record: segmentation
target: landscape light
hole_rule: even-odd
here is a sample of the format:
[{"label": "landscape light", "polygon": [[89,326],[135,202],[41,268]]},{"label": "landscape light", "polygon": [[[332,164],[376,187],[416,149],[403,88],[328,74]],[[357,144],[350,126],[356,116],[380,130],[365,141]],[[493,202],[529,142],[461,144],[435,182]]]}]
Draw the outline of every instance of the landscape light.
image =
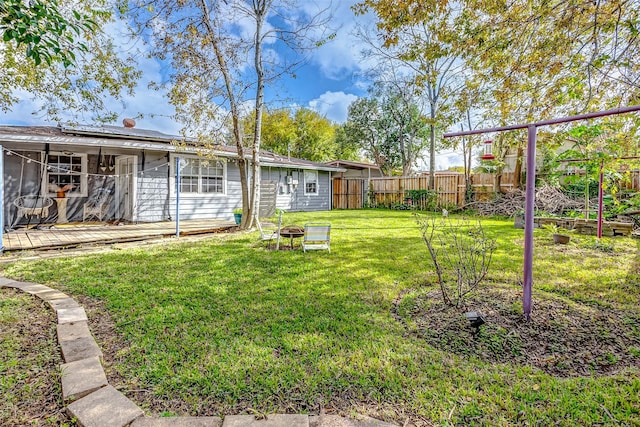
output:
[{"label": "landscape light", "polygon": [[465,315],[466,319],[470,322],[470,326],[476,330],[472,333],[475,335],[479,333],[480,329],[481,326],[486,323],[486,322],[481,313],[477,312],[469,312],[465,313]]}]

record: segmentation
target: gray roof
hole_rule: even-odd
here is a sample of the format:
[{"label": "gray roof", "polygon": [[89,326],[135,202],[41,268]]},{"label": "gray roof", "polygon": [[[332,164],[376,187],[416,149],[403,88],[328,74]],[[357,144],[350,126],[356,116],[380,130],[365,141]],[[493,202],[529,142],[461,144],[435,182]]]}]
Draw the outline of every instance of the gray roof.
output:
[{"label": "gray roof", "polygon": [[185,140],[184,136],[171,135],[152,130],[135,128],[128,128],[120,126],[113,126],[109,125],[95,126],[80,125],[78,126],[61,126],[60,128],[62,133],[67,134],[102,136],[108,135],[116,138],[139,139],[150,140],[162,142],[181,141]]},{"label": "gray roof", "polygon": [[324,163],[326,165],[338,167],[345,167],[351,169],[356,169],[360,170],[365,169],[373,169],[378,170],[381,168],[377,165],[368,163],[351,161],[341,160],[336,160]]},{"label": "gray roof", "polygon": [[[114,147],[121,147],[179,152],[183,148],[171,143],[176,142],[185,142],[193,144],[195,149],[196,140],[176,135],[171,135],[152,130],[103,125],[104,126],[64,126],[60,127],[44,126],[6,126],[0,125],[0,139],[19,141],[29,141],[30,137],[41,142],[63,143],[80,145],[108,145]],[[265,166],[310,169],[344,172],[343,168],[280,155],[266,151],[261,151],[260,156],[261,163]],[[237,157],[237,150],[235,146],[219,145],[212,149],[217,155]],[[133,146],[131,142],[142,142]],[[82,139],[86,139],[84,144]],[[91,138],[91,143],[87,142]]]}]

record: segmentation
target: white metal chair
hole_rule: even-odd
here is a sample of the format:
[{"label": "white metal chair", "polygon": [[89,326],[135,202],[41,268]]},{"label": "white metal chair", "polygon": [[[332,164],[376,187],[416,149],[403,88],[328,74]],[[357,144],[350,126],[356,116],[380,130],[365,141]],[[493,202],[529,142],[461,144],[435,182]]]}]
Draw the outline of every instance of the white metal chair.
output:
[{"label": "white metal chair", "polygon": [[13,203],[18,209],[18,218],[22,217],[37,216],[43,218],[49,217],[49,208],[53,203],[53,199],[36,195],[25,195],[17,198]]},{"label": "white metal chair", "polygon": [[327,223],[307,223],[304,228],[305,232],[302,244],[304,253],[308,250],[320,250],[327,249],[330,253],[330,234],[331,224]]},{"label": "white metal chair", "polygon": [[282,226],[282,221],[283,211],[279,210],[277,225],[275,229],[270,229],[265,231],[259,221],[260,220],[256,221],[261,237],[261,241],[267,241],[267,246],[268,248],[274,239],[276,242],[276,250],[279,250],[280,240],[281,236],[280,235],[280,230]]},{"label": "white metal chair", "polygon": [[97,197],[91,199],[83,205],[83,222],[89,218],[94,217],[101,221],[105,218],[108,213],[109,207],[109,199],[110,191],[101,191]]}]

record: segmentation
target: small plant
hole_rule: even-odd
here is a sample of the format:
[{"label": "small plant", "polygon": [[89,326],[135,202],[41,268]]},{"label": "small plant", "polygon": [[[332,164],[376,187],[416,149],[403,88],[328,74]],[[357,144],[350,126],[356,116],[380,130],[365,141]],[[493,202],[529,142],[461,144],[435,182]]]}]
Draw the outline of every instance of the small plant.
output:
[{"label": "small plant", "polygon": [[243,209],[241,208],[235,208],[237,209],[233,209],[233,213],[236,214],[241,214],[243,213]]},{"label": "small plant", "polygon": [[495,240],[487,237],[480,221],[472,224],[468,221],[455,222],[448,218],[442,218],[440,225],[436,227],[436,218],[427,218],[419,214],[414,214],[435,268],[444,303],[458,308],[463,302],[465,297],[476,289],[487,274],[495,246]]},{"label": "small plant", "polygon": [[550,223],[548,224],[543,224],[541,228],[547,232],[549,234],[555,234],[559,233],[560,227],[558,227],[558,225],[554,223]]}]

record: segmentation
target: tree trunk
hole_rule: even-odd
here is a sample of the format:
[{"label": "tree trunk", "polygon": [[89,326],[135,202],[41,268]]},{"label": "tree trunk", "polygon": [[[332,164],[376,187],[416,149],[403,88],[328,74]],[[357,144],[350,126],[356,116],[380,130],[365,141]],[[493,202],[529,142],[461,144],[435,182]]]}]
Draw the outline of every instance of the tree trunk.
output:
[{"label": "tree trunk", "polygon": [[522,145],[518,145],[517,150],[517,155],[515,167],[514,172],[513,185],[513,189],[516,189],[520,187],[520,184],[522,172],[522,162],[524,154],[524,149]]},{"label": "tree trunk", "polygon": [[[203,13],[202,20],[210,36],[209,41],[213,49],[225,83],[225,89],[229,102],[233,127],[233,136],[236,144],[238,159],[238,166],[240,174],[241,190],[242,196],[243,214],[250,203],[250,197],[248,187],[247,167],[242,140],[242,132],[240,126],[239,111],[235,94],[233,90],[232,78],[226,61],[220,47],[217,33],[210,20],[210,12],[207,4],[204,0],[200,0],[200,7]],[[243,220],[240,226],[241,230],[245,228],[245,220],[243,215]]]},{"label": "tree trunk", "polygon": [[501,193],[501,186],[503,167],[501,166],[496,167],[496,168],[494,180],[494,192],[496,195]]},{"label": "tree trunk", "polygon": [[271,0],[260,0],[253,3],[256,22],[254,66],[256,72],[257,82],[255,104],[255,114],[254,133],[252,157],[252,173],[251,196],[251,202],[248,206],[246,222],[243,214],[243,228],[251,228],[258,219],[260,204],[260,193],[261,171],[259,153],[260,155],[262,118],[264,99],[264,73],[262,59],[262,30],[265,18],[271,4]]},{"label": "tree trunk", "polygon": [[[435,130],[435,126],[433,122],[429,125],[430,129],[430,152],[429,173],[429,177],[428,186],[430,190],[435,190]],[[432,120],[436,118],[432,108]]]}]

